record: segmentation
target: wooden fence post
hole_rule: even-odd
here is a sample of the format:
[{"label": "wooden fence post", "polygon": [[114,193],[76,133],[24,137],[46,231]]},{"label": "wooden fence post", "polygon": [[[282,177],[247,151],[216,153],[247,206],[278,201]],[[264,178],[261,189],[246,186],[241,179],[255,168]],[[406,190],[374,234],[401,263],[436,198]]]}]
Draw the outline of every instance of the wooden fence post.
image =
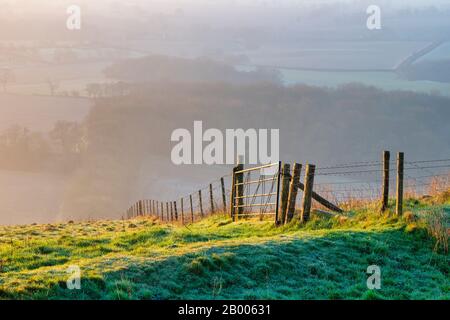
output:
[{"label": "wooden fence post", "polygon": [[226,197],[225,186],[224,179],[225,178],[221,177],[221,187],[222,193],[223,207],[223,211],[225,215],[227,210],[226,201]]},{"label": "wooden fence post", "polygon": [[140,200],[138,201],[139,215],[140,216],[144,215],[143,214],[143,202],[144,201]]},{"label": "wooden fence post", "polygon": [[173,209],[173,203],[174,202],[170,201],[170,220],[172,221],[174,220]]},{"label": "wooden fence post", "polygon": [[301,223],[305,223],[309,220],[310,216],[310,212],[312,203],[312,197],[314,180],[315,166],[315,165],[306,164],[305,183],[305,185],[302,204],[302,210]]},{"label": "wooden fence post", "polygon": [[[244,173],[240,172],[242,173],[236,173],[236,188],[237,208],[237,216],[235,213],[234,220],[234,221],[238,220],[239,216],[241,216],[244,212],[244,197],[243,199],[244,193]],[[244,165],[242,164],[238,164],[237,167],[237,172],[244,170]]]},{"label": "wooden fence post", "polygon": [[175,201],[173,202],[174,206],[174,210],[175,220],[178,221],[178,215],[177,206],[177,202]]},{"label": "wooden fence post", "polygon": [[161,220],[164,221],[164,203],[162,202],[160,203],[161,209]]},{"label": "wooden fence post", "polygon": [[404,166],[404,154],[403,152],[399,152],[397,156],[397,190],[396,195],[397,199],[396,204],[396,212],[397,216],[401,216],[403,212],[403,188]]},{"label": "wooden fence post", "polygon": [[278,167],[276,175],[277,175],[277,189],[275,209],[275,225],[278,225],[279,223],[279,210],[280,204],[279,206],[280,196],[280,186],[281,182],[280,179],[282,172],[282,163],[280,160],[278,163]]},{"label": "wooden fence post", "polygon": [[190,207],[191,219],[191,223],[195,222],[194,221],[194,216],[193,205],[193,201],[192,194],[190,194]]},{"label": "wooden fence post", "polygon": [[180,201],[181,211],[181,222],[183,226],[184,224],[184,202],[182,197]]},{"label": "wooden fence post", "polygon": [[202,218],[204,214],[203,211],[202,196],[201,190],[198,191],[199,199],[199,203],[201,216]]},{"label": "wooden fence post", "polygon": [[167,217],[166,221],[170,221],[169,205],[169,204],[170,203],[166,202],[166,219]]},{"label": "wooden fence post", "polygon": [[281,185],[282,183],[281,200],[281,209],[280,224],[285,224],[286,220],[286,216],[288,204],[289,189],[290,179],[291,178],[290,171],[290,164],[285,163],[284,165],[283,163],[282,176],[282,180]]},{"label": "wooden fence post", "polygon": [[213,190],[212,184],[209,185],[210,201],[211,213],[212,215],[215,211],[214,205]]},{"label": "wooden fence post", "polygon": [[238,167],[236,166],[234,166],[232,172],[232,182],[231,186],[230,205],[230,216],[233,220],[234,222],[235,218],[235,210],[236,200],[235,202],[236,194],[236,172]]},{"label": "wooden fence post", "polygon": [[299,187],[301,171],[302,165],[298,163],[294,163],[293,168],[293,173],[289,189],[288,204],[287,216],[286,223],[290,222],[295,214],[295,210],[297,194]]},{"label": "wooden fence post", "polygon": [[388,151],[383,151],[383,180],[382,191],[381,208],[381,212],[387,211],[386,210],[388,206],[389,192],[390,167],[390,152]]}]

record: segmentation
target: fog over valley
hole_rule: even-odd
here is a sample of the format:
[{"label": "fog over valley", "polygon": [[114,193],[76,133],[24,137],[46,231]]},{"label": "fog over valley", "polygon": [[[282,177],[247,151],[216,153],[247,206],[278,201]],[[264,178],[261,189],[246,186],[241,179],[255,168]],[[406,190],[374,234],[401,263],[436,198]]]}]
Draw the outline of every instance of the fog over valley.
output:
[{"label": "fog over valley", "polygon": [[381,28],[371,30],[368,26],[370,1],[256,1],[189,1],[185,0],[155,1],[78,1],[81,9],[81,30],[70,30],[67,26],[69,1],[49,1],[0,0],[0,174],[0,224],[11,225],[74,220],[119,219],[132,202],[144,198],[170,200],[187,194],[220,176],[231,172],[233,165],[175,165],[171,159],[173,131],[182,127],[193,133],[194,121],[202,121],[204,129],[280,129],[280,160],[321,165],[379,160],[382,150],[404,151],[408,159],[449,158],[450,148],[450,4],[446,1],[379,1]]}]

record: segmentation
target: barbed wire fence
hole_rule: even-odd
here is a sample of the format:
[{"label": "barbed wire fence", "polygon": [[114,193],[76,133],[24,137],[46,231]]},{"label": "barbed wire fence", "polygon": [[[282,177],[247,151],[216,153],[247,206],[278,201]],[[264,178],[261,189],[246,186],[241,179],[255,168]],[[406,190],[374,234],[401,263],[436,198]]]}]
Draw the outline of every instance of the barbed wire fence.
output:
[{"label": "barbed wire fence", "polygon": [[[331,214],[357,209],[386,210],[390,200],[396,199],[396,214],[402,215],[403,199],[434,196],[450,189],[450,159],[435,159],[411,161],[404,161],[404,153],[398,153],[396,160],[391,160],[389,151],[384,151],[381,161],[352,162],[327,166],[318,166],[307,164],[302,176],[303,165],[294,162],[291,170],[290,164],[280,162],[246,169],[242,164],[236,166],[232,173],[222,176],[190,194],[173,201],[159,201],[147,199],[137,201],[126,210],[125,217],[130,218],[149,215],[157,217],[160,221],[171,223],[191,224],[215,214],[227,214],[235,221],[242,218],[255,217],[263,218],[273,217],[276,224],[285,224],[292,220],[294,216],[299,216],[301,221],[308,221],[311,210],[324,211]],[[268,169],[272,169],[268,174]]]},{"label": "barbed wire fence", "polygon": [[[385,161],[360,162],[350,163],[342,165],[325,167],[319,167],[316,176],[318,181],[315,185],[315,191],[319,193],[345,209],[359,208],[364,207],[372,209],[380,209],[382,205],[383,182],[387,184],[388,195],[396,192],[396,185],[398,178],[394,175],[399,169],[393,168],[397,161],[387,160],[387,171],[383,168],[386,163]],[[417,198],[423,196],[431,196],[448,190],[450,186],[450,159],[434,159],[436,160],[404,161],[403,173],[403,191],[405,199],[412,198]],[[387,175],[387,180],[382,176]]]}]

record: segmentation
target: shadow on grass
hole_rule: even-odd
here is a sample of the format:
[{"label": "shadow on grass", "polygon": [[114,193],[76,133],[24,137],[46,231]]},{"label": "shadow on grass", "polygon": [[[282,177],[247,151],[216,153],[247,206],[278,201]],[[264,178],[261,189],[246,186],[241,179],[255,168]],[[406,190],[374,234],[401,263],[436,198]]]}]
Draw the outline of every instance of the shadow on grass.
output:
[{"label": "shadow on grass", "polygon": [[[28,287],[19,296],[6,292],[0,292],[0,297],[9,298],[65,299],[370,299],[374,298],[387,299],[449,299],[449,264],[448,255],[433,253],[431,241],[421,234],[408,234],[401,230],[391,230],[382,232],[334,231],[322,237],[298,238],[287,236],[281,240],[260,242],[233,246],[213,246],[207,250],[170,257],[163,260],[134,260],[125,268],[111,272],[96,271],[102,276],[83,276],[81,290],[68,290],[64,281],[54,284],[46,290]],[[367,289],[366,281],[369,276],[366,272],[368,265],[378,265],[381,269],[381,290],[372,291]]]}]

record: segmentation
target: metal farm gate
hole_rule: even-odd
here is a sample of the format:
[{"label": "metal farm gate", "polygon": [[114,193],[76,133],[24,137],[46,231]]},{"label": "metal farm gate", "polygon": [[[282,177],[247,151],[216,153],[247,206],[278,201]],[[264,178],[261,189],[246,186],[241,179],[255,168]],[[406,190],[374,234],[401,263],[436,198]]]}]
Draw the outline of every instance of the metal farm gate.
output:
[{"label": "metal farm gate", "polygon": [[235,222],[241,217],[274,215],[276,223],[278,220],[280,193],[280,179],[282,171],[281,162],[279,162],[246,169],[242,164],[236,166],[233,171],[232,178],[232,186],[230,204],[231,216]]}]

